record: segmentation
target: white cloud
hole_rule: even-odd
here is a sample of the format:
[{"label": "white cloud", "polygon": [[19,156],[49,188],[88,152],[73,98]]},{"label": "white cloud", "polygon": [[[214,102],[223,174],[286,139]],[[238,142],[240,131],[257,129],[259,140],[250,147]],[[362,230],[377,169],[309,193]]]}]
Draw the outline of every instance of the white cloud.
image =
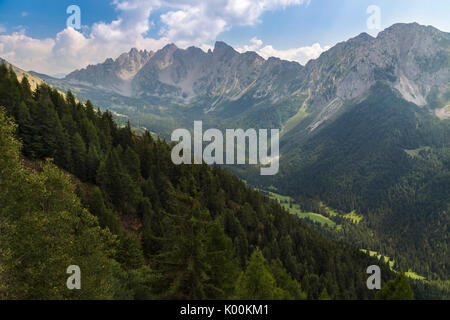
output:
[{"label": "white cloud", "polygon": [[285,60],[296,61],[303,65],[305,65],[309,60],[318,58],[322,52],[330,49],[330,46],[322,46],[318,43],[316,43],[311,46],[300,47],[298,48],[293,48],[285,50],[279,50],[275,49],[270,45],[265,46],[259,49],[258,52],[261,56],[266,57],[274,56]]},{"label": "white cloud", "polygon": [[2,33],[6,32],[6,28],[2,25],[0,23],[0,33]]},{"label": "white cloud", "polygon": [[[45,66],[50,62],[47,60],[50,55],[55,42],[53,39],[49,39],[39,40],[31,38],[20,32],[17,32],[10,35],[0,35],[1,51],[1,57],[13,63],[17,61],[20,62],[25,62],[25,64],[39,66],[37,65]],[[22,64],[18,65],[22,67]]]},{"label": "white cloud", "polygon": [[72,28],[67,28],[58,33],[54,39],[35,39],[26,35],[24,30],[8,35],[0,35],[0,56],[26,70],[32,70],[52,75],[71,72],[75,69],[80,68],[103,61],[107,58],[116,57],[133,47],[140,49],[155,50],[170,42],[168,38],[162,37],[158,39],[145,38],[144,35],[150,28],[149,16],[152,8],[148,1],[142,1],[142,5],[137,6],[139,1],[115,1],[114,3],[119,11],[118,18],[110,23],[99,22],[90,27],[90,33],[86,35],[86,28],[82,33]]},{"label": "white cloud", "polygon": [[183,43],[187,42],[197,45],[213,40],[222,32],[228,30],[233,26],[240,26],[255,25],[264,11],[282,9],[292,5],[309,4],[309,0],[212,0],[204,1],[171,0],[163,1],[162,4],[175,9],[162,15],[161,19],[165,25],[161,32],[161,34],[166,36],[175,42],[179,41]]},{"label": "white cloud", "polygon": [[238,50],[244,52],[247,51],[255,51],[261,47],[263,43],[263,41],[254,37],[250,40],[251,45],[246,45],[242,48],[244,49],[240,49]]},{"label": "white cloud", "polygon": [[183,46],[189,43],[191,44],[198,45],[207,42],[226,29],[227,23],[224,19],[219,17],[213,18],[206,15],[204,11],[206,9],[199,7],[193,7],[185,10],[171,11],[161,16],[161,20],[166,26],[162,29],[160,34],[167,37]]},{"label": "white cloud", "polygon": [[[33,70],[49,74],[67,73],[75,69],[100,62],[111,57],[116,57],[133,47],[140,49],[155,50],[171,42],[175,43],[181,47],[195,45],[205,50],[211,48],[210,43],[221,33],[234,26],[254,25],[259,22],[261,16],[264,11],[282,9],[292,5],[308,4],[310,0],[165,0],[112,0],[118,14],[117,19],[109,23],[101,22],[95,23],[89,28],[84,27],[81,32],[68,27],[58,33],[55,38],[41,39],[35,39],[27,36],[25,30],[6,35],[0,35],[0,55],[11,62],[26,70]],[[151,13],[155,8],[166,7],[170,10],[160,16],[163,26],[161,30],[159,39],[150,38],[145,36],[153,24],[149,19]],[[304,50],[289,53],[276,50],[269,46],[258,49],[261,54],[284,55],[302,60],[302,54],[307,55],[312,54]],[[263,43],[256,39],[247,49],[260,47]]]},{"label": "white cloud", "polygon": [[250,40],[250,45],[244,45],[243,48],[237,48],[236,50],[240,52],[250,51],[254,51],[266,59],[270,57],[277,57],[284,60],[294,61],[298,62],[304,66],[309,60],[318,58],[322,52],[328,50],[331,46],[322,46],[318,43],[316,43],[311,46],[300,47],[296,48],[292,48],[284,50],[279,50],[275,49],[272,45],[267,45],[263,46],[263,42],[255,37]]}]

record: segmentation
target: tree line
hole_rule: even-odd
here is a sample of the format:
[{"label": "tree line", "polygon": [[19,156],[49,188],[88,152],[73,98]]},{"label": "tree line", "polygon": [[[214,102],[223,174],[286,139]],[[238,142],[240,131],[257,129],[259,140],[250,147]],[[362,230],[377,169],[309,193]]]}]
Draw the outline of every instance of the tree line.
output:
[{"label": "tree line", "polygon": [[[0,104],[6,108],[0,112],[0,222],[0,298],[25,299],[103,298],[108,299],[316,299],[322,298],[343,299],[373,299],[376,293],[366,288],[366,267],[380,262],[341,241],[330,241],[290,214],[277,203],[261,195],[226,170],[205,165],[173,165],[170,159],[170,145],[147,131],[142,135],[135,134],[129,125],[118,127],[110,112],[97,111],[89,101],[84,104],[76,100],[71,91],[64,95],[44,84],[32,92],[26,78],[18,81],[13,71],[0,65]],[[82,269],[83,289],[70,291],[65,288],[66,268],[74,263]],[[395,276],[386,265],[381,265],[383,281],[387,282]]]}]

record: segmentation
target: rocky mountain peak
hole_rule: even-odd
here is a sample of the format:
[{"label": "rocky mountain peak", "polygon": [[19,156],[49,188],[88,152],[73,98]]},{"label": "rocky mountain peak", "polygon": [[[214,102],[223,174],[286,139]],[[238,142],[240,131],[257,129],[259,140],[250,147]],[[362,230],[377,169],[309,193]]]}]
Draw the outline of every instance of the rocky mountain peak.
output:
[{"label": "rocky mountain peak", "polygon": [[233,48],[224,42],[220,41],[217,41],[215,44],[213,52],[213,54],[218,56],[231,55],[237,54],[238,52],[233,49],[235,48]]},{"label": "rocky mountain peak", "polygon": [[380,32],[378,35],[382,37],[389,34],[399,36],[407,34],[422,33],[423,31],[427,32],[429,31],[429,27],[414,22],[412,23],[398,23],[394,24]]},{"label": "rocky mountain peak", "polygon": [[178,50],[178,48],[175,44],[171,43],[169,44],[168,44],[161,49],[157,51],[157,53],[164,54],[171,54],[177,50]]},{"label": "rocky mountain peak", "polygon": [[134,55],[139,53],[138,49],[134,47],[129,51],[130,56],[131,54],[135,54]]},{"label": "rocky mountain peak", "polygon": [[375,38],[365,32],[363,32],[357,36],[348,40],[349,43],[358,43],[360,44],[365,42],[370,41],[374,39]]},{"label": "rocky mountain peak", "polygon": [[322,110],[313,121],[313,129],[336,114],[347,101],[363,97],[375,83],[382,81],[400,92],[403,98],[420,106],[427,105],[430,92],[435,92],[438,98],[445,95],[449,89],[450,69],[450,34],[434,29],[436,28],[414,24],[396,24],[383,31],[375,38],[364,32],[346,41],[339,43],[303,67],[297,63],[274,58],[264,59],[254,52],[239,53],[227,44],[221,41],[216,42],[213,49],[207,52],[195,47],[180,50],[175,44],[169,44],[154,53],[133,48],[115,60],[109,59],[104,63],[74,72],[67,77],[103,87],[116,92],[143,99],[153,97],[174,99],[182,103],[190,103],[199,98],[202,104],[213,105],[215,111],[220,103],[231,103],[242,98],[273,103],[284,99],[294,93],[299,96],[309,95],[308,102],[303,106],[311,112]]}]

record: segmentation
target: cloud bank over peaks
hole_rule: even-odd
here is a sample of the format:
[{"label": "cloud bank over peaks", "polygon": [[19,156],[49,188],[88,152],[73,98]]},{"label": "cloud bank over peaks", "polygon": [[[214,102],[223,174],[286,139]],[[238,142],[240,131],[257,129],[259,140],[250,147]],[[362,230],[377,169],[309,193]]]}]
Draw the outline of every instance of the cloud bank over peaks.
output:
[{"label": "cloud bank over peaks", "polygon": [[[117,12],[117,17],[111,22],[98,22],[90,26],[83,26],[80,31],[70,28],[62,29],[54,38],[38,39],[28,36],[24,30],[5,35],[0,25],[0,56],[26,70],[32,70],[52,75],[70,72],[77,69],[101,62],[108,58],[114,58],[134,47],[138,49],[157,50],[169,43],[173,43],[182,48],[194,45],[206,50],[213,43],[218,35],[234,26],[251,26],[260,22],[261,15],[266,11],[283,9],[293,5],[308,5],[310,0],[210,0],[206,1],[194,0],[114,0],[112,4]],[[325,49],[317,44],[312,46],[285,50],[276,50],[271,45],[262,46],[262,40],[254,39],[248,47],[255,50],[264,57],[275,56],[285,59],[303,62],[319,55]],[[167,9],[159,17],[162,26],[159,31],[159,38],[146,37],[153,24],[150,20],[151,13],[160,8]]]},{"label": "cloud bank over peaks", "polygon": [[326,51],[332,47],[330,46],[322,46],[318,43],[312,44],[314,45],[283,50],[279,50],[275,49],[272,45],[267,45],[263,46],[263,41],[254,37],[250,41],[250,45],[245,45],[241,48],[236,48],[238,52],[254,51],[264,58],[275,57],[285,60],[294,61],[298,62],[304,66],[309,60],[318,58],[322,52]]}]

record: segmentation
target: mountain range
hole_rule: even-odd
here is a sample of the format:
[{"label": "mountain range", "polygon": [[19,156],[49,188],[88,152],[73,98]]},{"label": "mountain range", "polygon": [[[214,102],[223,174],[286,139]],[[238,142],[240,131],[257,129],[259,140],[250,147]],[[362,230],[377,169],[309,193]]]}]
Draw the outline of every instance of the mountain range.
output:
[{"label": "mountain range", "polygon": [[[371,249],[393,258],[402,269],[412,269],[430,280],[448,280],[450,264],[448,250],[450,194],[450,34],[432,27],[413,24],[394,24],[374,37],[364,33],[336,45],[305,65],[273,58],[265,59],[254,52],[241,53],[222,42],[216,42],[214,49],[207,52],[195,47],[181,49],[171,44],[155,52],[133,49],[117,58],[70,73],[64,79],[44,78],[48,82],[62,90],[70,89],[81,99],[90,99],[94,104],[113,111],[119,121],[129,119],[136,131],[147,129],[167,138],[175,128],[191,128],[194,120],[203,120],[205,127],[226,128],[281,128],[280,152],[280,172],[276,177],[261,178],[254,166],[230,167],[236,174],[263,190],[271,190],[288,196],[305,211],[314,211],[340,223],[342,229],[332,231],[330,236],[349,241],[362,248]],[[341,217],[351,213],[357,216],[358,223],[350,223]]]},{"label": "mountain range", "polygon": [[[450,89],[448,81],[450,74],[448,66],[449,34],[436,29],[415,24],[396,24],[380,33],[376,38],[364,33],[352,39],[338,44],[304,66],[294,62],[285,61],[275,58],[264,59],[254,52],[239,53],[223,42],[217,42],[212,50],[206,52],[194,47],[180,49],[171,43],[157,52],[139,51],[134,48],[115,59],[108,59],[102,63],[72,72],[62,80],[51,79],[55,85],[70,88],[80,95],[90,99],[101,105],[133,118],[135,114],[154,114],[156,118],[166,119],[176,115],[182,125],[186,120],[199,119],[219,119],[223,124],[240,122],[248,127],[283,127],[283,134],[291,130],[301,118],[307,118],[308,130],[312,131],[343,110],[348,103],[363,98],[377,81],[384,81],[397,90],[404,99],[420,106],[428,105],[430,99],[437,99],[436,103],[447,102],[445,95]],[[440,118],[450,118],[448,110],[438,108],[434,111]],[[164,112],[160,112],[154,105],[162,105]]]}]

